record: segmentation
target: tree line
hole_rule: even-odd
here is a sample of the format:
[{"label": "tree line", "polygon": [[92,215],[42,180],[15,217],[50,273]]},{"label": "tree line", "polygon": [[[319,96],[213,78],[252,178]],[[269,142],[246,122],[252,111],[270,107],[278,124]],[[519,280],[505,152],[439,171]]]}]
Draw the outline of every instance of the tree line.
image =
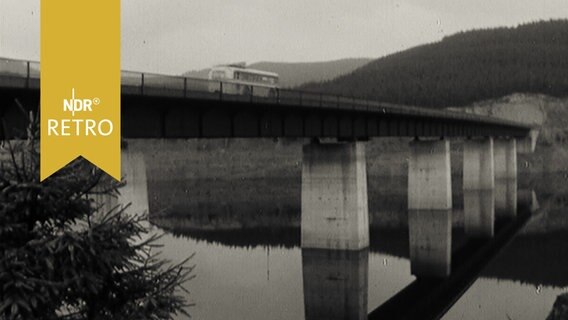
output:
[{"label": "tree line", "polygon": [[555,96],[566,96],[568,92],[568,20],[553,20],[526,24],[511,28],[499,28],[462,32],[447,37],[439,42],[420,46],[375,60],[351,73],[332,80],[316,83],[309,83],[299,88],[304,90],[346,95],[394,103],[433,107],[462,106],[477,101],[499,97],[514,93],[540,93]]}]

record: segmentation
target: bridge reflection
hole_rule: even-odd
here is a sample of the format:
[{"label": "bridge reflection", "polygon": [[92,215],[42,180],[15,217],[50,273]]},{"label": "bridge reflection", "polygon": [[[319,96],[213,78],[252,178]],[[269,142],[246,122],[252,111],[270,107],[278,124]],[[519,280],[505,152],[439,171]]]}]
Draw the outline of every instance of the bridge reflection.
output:
[{"label": "bridge reflection", "polygon": [[[369,319],[438,319],[453,305],[478,277],[481,272],[500,252],[525,225],[533,215],[530,211],[523,211],[517,217],[498,225],[494,238],[488,239],[470,239],[454,250],[451,254],[452,264],[447,264],[448,258],[439,254],[425,255],[430,259],[427,271],[418,276],[416,280],[370,313]],[[433,273],[431,269],[438,271],[445,268],[449,269],[447,274]],[[411,256],[411,264],[415,264]]]},{"label": "bridge reflection", "polygon": [[[185,210],[179,206],[176,217],[167,217],[151,216],[152,223],[178,237],[187,238],[223,246],[243,248],[270,247],[300,248],[300,230],[299,215],[294,206],[283,206],[279,209],[271,208],[269,201],[260,201],[260,205],[256,202],[257,198],[253,197],[249,201],[256,203],[248,205],[246,202],[230,207],[219,205],[200,206],[188,205]],[[537,285],[541,284],[562,287],[568,285],[568,278],[563,276],[562,266],[568,261],[568,252],[562,249],[562,244],[568,241],[567,225],[563,221],[564,214],[561,209],[548,209],[547,222],[533,223],[502,254],[507,259],[498,260],[484,271],[484,277],[506,279]],[[370,230],[370,254],[385,254],[396,257],[409,259],[410,248],[408,222],[408,213],[399,210],[397,216],[404,217],[407,222],[402,221],[378,220],[378,218],[394,215],[391,211],[396,212],[398,205],[388,204],[388,211],[379,211],[372,213],[375,217]],[[478,236],[465,234],[466,220],[456,221],[463,214],[459,208],[452,211],[452,248],[458,249],[470,238],[479,238]],[[529,210],[532,203],[537,204],[534,194],[528,190],[519,190],[519,210]],[[256,217],[262,217],[261,221],[249,221],[244,217]],[[150,204],[160,200],[155,194],[150,197]],[[561,202],[554,205],[560,208],[565,204]],[[507,263],[506,261],[524,261],[521,263]],[[551,261],[544,265],[538,261]],[[481,224],[482,228],[487,228],[488,224]],[[175,183],[172,188],[180,188]],[[385,203],[393,199],[385,198]],[[482,207],[480,211],[482,217],[484,212]],[[277,202],[271,206],[280,206]],[[480,199],[487,195],[480,194]],[[471,227],[476,226],[467,222]]]},{"label": "bridge reflection", "polygon": [[368,272],[369,266],[368,262],[369,252],[367,248],[359,251],[343,250],[309,249],[305,248],[302,251],[302,268],[304,295],[305,319],[310,320],[338,319],[351,320],[367,319],[368,289]]},{"label": "bridge reflection", "polygon": [[495,193],[494,189],[489,189],[487,190],[464,190],[464,224],[465,234],[471,237],[478,238],[490,238],[494,236],[495,212]]},{"label": "bridge reflection", "polygon": [[[374,313],[372,318],[383,319],[396,319],[404,311],[421,309],[428,302],[422,302],[422,307],[413,304],[420,301],[445,301],[446,307],[456,296],[459,290],[451,288],[463,288],[476,278],[479,272],[513,234],[517,233],[529,216],[525,213],[529,205],[522,205],[518,216],[507,223],[494,224],[495,237],[491,239],[476,236],[468,238],[458,229],[446,233],[442,240],[435,234],[442,229],[447,230],[451,219],[451,212],[428,212],[421,218],[427,218],[429,213],[435,216],[425,220],[430,226],[426,227],[420,220],[422,212],[408,212],[409,230],[376,229],[371,231],[371,250],[355,251],[325,250],[301,248],[305,319],[332,319],[336,316],[342,319],[365,319],[369,303],[367,295],[368,289],[369,255],[375,252],[384,252],[408,258],[409,251],[413,250],[410,238],[418,239],[418,235],[412,235],[416,230],[424,236],[430,235],[430,250],[426,247],[422,248],[421,256],[410,256],[411,264],[428,262],[439,268],[452,271],[447,278],[421,276],[392,300],[383,305],[380,313]],[[195,231],[191,226],[184,231],[182,219],[155,219],[155,223],[177,235],[241,246],[248,246],[261,242],[263,237],[273,239],[263,245],[300,247],[299,228],[280,229],[260,228],[230,231],[209,230]],[[490,277],[498,271],[504,277],[512,270],[523,283],[528,280],[527,276],[530,270],[521,271],[527,266],[510,262],[525,256],[533,256],[534,251],[528,252],[524,248],[537,248],[537,244],[528,247],[526,243],[521,246],[515,245],[511,246],[520,256],[510,258],[507,263],[484,275]],[[446,253],[451,251],[451,262],[447,255],[433,254],[437,251]],[[541,281],[534,278],[537,274],[531,273],[533,283]],[[437,298],[427,299],[431,295],[437,295]],[[223,234],[222,238],[216,238],[216,234]],[[481,200],[485,194],[479,192]],[[438,311],[443,307],[437,306]]]},{"label": "bridge reflection", "polygon": [[517,209],[517,182],[516,178],[509,178],[497,179],[496,177],[495,184],[495,213],[497,221],[504,219],[506,220],[512,218],[516,215]]},{"label": "bridge reflection", "polygon": [[410,251],[411,271],[413,275],[422,276],[432,276],[445,277],[449,275],[451,270],[452,214],[452,210],[410,210],[408,215],[409,239]]},{"label": "bridge reflection", "polygon": [[[503,179],[505,188],[503,193],[498,188],[500,181],[495,181],[495,189],[463,190],[463,216],[461,225],[456,225],[454,219],[459,210],[417,210],[399,211],[398,216],[407,218],[407,229],[399,230],[395,238],[390,239],[388,230],[375,228],[370,237],[370,249],[355,250],[351,251],[301,248],[305,319],[366,319],[368,315],[368,294],[369,252],[393,252],[399,256],[410,257],[411,273],[417,276],[416,280],[371,313],[370,318],[375,319],[382,318],[394,319],[403,317],[421,319],[434,318],[444,312],[477,277],[481,270],[524,225],[531,216],[530,204],[521,204],[517,213],[517,200],[533,200],[525,191],[518,193],[523,196],[517,199],[516,179]],[[261,231],[275,239],[270,245],[284,244],[288,241],[288,246],[300,247],[298,215],[285,215],[284,220],[279,220],[280,213],[270,216],[266,219],[276,219],[273,227],[284,221],[288,224],[275,233],[270,229],[271,221],[248,230],[241,225],[224,228],[218,224],[216,228],[200,228],[200,222],[189,219],[175,219],[154,217],[153,222],[175,234],[214,240],[215,234],[231,232],[226,239],[236,238],[249,233],[248,238],[240,239],[239,246],[262,241],[263,235],[254,231]],[[135,202],[135,211],[146,211],[156,199],[156,195],[148,196],[148,190],[153,182],[148,180],[143,156],[126,150],[123,156],[129,164],[123,170],[126,175],[127,182],[118,201]],[[504,204],[501,219],[497,219],[497,201]],[[225,212],[229,218],[234,214],[241,214],[237,208],[234,212]],[[392,240],[399,245],[388,247]],[[266,203],[266,206],[274,207],[275,203]]]}]

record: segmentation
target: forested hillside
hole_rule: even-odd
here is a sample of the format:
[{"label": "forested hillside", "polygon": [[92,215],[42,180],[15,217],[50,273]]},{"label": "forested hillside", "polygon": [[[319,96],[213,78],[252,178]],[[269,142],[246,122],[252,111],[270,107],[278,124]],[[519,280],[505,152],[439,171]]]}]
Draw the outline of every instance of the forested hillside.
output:
[{"label": "forested hillside", "polygon": [[528,93],[541,93],[559,97],[568,95],[568,20],[551,21],[531,23],[512,28],[501,28],[463,32],[445,38],[440,42],[424,45],[378,59],[350,73],[329,81],[307,84],[300,87],[305,90],[326,92],[379,100],[387,102],[434,107],[461,106],[477,101],[504,96],[515,92]]}]

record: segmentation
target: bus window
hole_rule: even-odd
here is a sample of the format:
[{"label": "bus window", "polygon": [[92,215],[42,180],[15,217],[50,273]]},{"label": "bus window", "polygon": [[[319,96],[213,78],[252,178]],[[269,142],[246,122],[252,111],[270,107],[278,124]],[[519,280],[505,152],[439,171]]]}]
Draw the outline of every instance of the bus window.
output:
[{"label": "bus window", "polygon": [[215,80],[224,79],[225,77],[225,72],[221,70],[214,70],[211,74],[211,79]]}]

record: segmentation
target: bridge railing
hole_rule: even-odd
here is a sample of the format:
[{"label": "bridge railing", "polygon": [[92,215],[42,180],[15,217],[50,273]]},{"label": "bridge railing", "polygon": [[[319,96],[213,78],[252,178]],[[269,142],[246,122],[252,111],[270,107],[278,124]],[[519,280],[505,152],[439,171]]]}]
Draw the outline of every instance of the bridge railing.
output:
[{"label": "bridge railing", "polygon": [[20,88],[31,88],[35,89],[39,88],[40,68],[39,62],[1,58],[0,59],[0,86]]},{"label": "bridge railing", "polygon": [[[228,81],[218,81],[187,77],[128,71],[121,71],[121,89],[123,94],[132,95],[186,98],[256,103],[265,103],[305,107],[311,107],[334,108],[346,110],[366,110],[380,112],[387,114],[404,115],[472,121],[487,123],[509,124],[513,126],[524,126],[516,122],[466,113],[437,110],[410,106],[405,106],[343,96],[287,89],[277,89],[259,85],[245,85]],[[0,87],[31,89],[39,89],[40,73],[40,62],[4,58],[0,58]]]}]

